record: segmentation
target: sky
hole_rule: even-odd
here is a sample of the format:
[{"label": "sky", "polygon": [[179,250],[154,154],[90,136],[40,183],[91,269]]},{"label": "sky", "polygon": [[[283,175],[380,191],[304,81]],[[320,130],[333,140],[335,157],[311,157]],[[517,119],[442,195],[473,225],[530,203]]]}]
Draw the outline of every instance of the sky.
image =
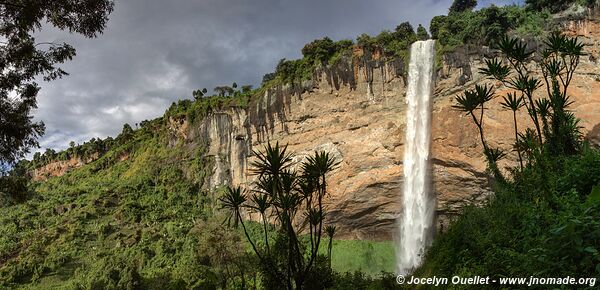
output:
[{"label": "sky", "polygon": [[[103,33],[93,40],[47,27],[37,34],[37,41],[68,42],[76,48],[77,54],[73,60],[60,66],[71,75],[51,82],[39,81],[42,88],[38,96],[38,108],[34,113],[35,119],[46,123],[46,133],[40,140],[40,151],[50,148],[57,150],[65,149],[71,140],[81,143],[90,139],[118,135],[124,123],[134,124],[161,116],[173,101],[190,97],[193,90],[206,87],[210,90],[218,85],[229,85],[233,82],[258,86],[264,74],[271,72],[281,58],[293,59],[301,57],[300,49],[309,41],[327,36],[335,40],[352,39],[363,33],[374,35],[385,29],[392,30],[400,23],[408,20],[416,28],[420,23],[427,28],[432,16],[446,14],[452,0],[187,0],[116,0],[115,8]],[[518,0],[479,1],[479,6],[512,4]]]}]

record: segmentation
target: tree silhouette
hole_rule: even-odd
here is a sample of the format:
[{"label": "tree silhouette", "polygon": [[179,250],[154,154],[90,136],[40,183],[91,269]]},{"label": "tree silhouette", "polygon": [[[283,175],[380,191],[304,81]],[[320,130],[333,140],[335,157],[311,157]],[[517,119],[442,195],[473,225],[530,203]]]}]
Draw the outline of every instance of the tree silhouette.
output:
[{"label": "tree silhouette", "polygon": [[[61,30],[67,30],[72,33],[77,33],[89,38],[95,37],[104,30],[109,15],[113,9],[113,1],[109,0],[85,1],[71,0],[57,1],[29,1],[0,1],[0,36],[3,40],[0,44],[0,111],[2,115],[0,122],[0,164],[5,163],[11,164],[29,152],[30,148],[38,146],[37,138],[43,134],[45,130],[43,122],[32,122],[31,111],[37,107],[37,102],[36,98],[40,87],[35,81],[36,76],[42,76],[45,81],[56,79],[68,74],[63,70],[56,65],[71,59],[75,56],[75,49],[67,43],[37,42],[34,33],[40,30],[44,20],[50,25]],[[17,98],[10,98],[9,93],[17,93]]]},{"label": "tree silhouette", "polygon": [[[326,176],[337,164],[327,152],[316,152],[301,163],[301,173],[292,170],[292,157],[287,151],[287,146],[281,147],[277,143],[274,147],[269,143],[265,147],[263,152],[255,151],[256,160],[252,164],[252,173],[258,176],[254,184],[254,193],[249,202],[243,190],[239,188],[229,188],[227,192],[221,199],[222,207],[228,210],[229,214],[227,221],[231,223],[231,218],[235,218],[234,224],[242,224],[245,234],[261,264],[267,285],[271,288],[301,289],[309,276],[313,274],[322,234],[324,216],[323,199],[327,192]],[[258,246],[247,232],[241,213],[242,208],[247,208],[253,211],[260,213],[262,218],[265,243],[265,249]],[[277,250],[270,248],[267,222],[268,218],[267,213],[272,213],[277,230],[273,247],[277,247]],[[309,229],[308,237],[309,245],[299,236],[305,227]],[[304,221],[298,224],[297,219],[302,217]],[[298,216],[302,211],[304,216]]]}]

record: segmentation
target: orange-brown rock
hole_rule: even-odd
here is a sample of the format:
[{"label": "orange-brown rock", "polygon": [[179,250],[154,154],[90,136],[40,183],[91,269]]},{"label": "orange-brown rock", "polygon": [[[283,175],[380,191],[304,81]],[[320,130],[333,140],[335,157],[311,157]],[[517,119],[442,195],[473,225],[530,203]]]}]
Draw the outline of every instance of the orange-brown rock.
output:
[{"label": "orange-brown rock", "polygon": [[71,158],[67,160],[53,161],[30,172],[32,179],[36,181],[41,181],[45,180],[50,177],[54,177],[61,176],[74,169],[80,167],[97,159],[100,156],[96,153],[86,159],[83,159],[79,157]]},{"label": "orange-brown rock", "polygon": [[[259,149],[269,141],[288,145],[291,152],[295,152],[299,159],[315,150],[328,150],[342,163],[330,176],[327,222],[337,224],[341,237],[363,239],[391,239],[396,228],[396,218],[400,215],[403,172],[402,166],[404,143],[405,113],[405,75],[403,63],[371,62],[370,72],[365,72],[365,66],[358,66],[359,72],[350,74],[359,78],[347,82],[355,86],[333,84],[331,74],[324,73],[312,83],[305,83],[292,89],[288,86],[269,91],[248,110],[248,125],[251,130],[247,140],[251,149]],[[437,79],[432,116],[432,155],[434,188],[437,198],[438,224],[445,224],[469,204],[482,204],[491,193],[477,130],[471,119],[452,108],[455,95],[486,80],[477,70],[484,65],[483,57],[493,53],[485,48],[472,51],[465,50],[445,56]],[[588,134],[600,121],[600,54],[600,31],[596,22],[583,21],[573,26],[573,33],[580,34],[589,55],[582,59],[570,89],[570,95],[575,102],[572,109],[581,120],[584,134]],[[484,119],[485,134],[491,145],[510,151],[514,140],[512,113],[501,109],[498,98],[491,103]],[[520,124],[532,124],[525,112],[519,112],[518,117]],[[500,163],[502,167],[515,165],[516,157],[512,152],[507,161]],[[507,93],[508,89],[492,81],[498,94]],[[247,175],[235,179],[246,184],[252,178]],[[248,164],[248,160],[237,162]],[[535,63],[530,65],[535,71]],[[580,29],[585,24],[586,30]]]}]

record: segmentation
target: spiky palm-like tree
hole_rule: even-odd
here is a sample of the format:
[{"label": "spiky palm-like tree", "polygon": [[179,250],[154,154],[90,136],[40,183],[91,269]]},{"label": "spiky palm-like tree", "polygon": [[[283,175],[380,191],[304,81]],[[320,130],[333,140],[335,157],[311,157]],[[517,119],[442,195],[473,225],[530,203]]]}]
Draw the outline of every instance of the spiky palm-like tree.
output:
[{"label": "spiky palm-like tree", "polygon": [[[452,106],[455,108],[471,116],[478,129],[481,142],[484,150],[484,154],[488,163],[488,168],[493,174],[496,179],[501,182],[506,181],[498,167],[497,162],[499,159],[494,153],[498,153],[489,147],[484,136],[483,117],[484,117],[485,107],[486,103],[493,99],[494,97],[493,87],[486,85],[476,85],[475,90],[467,90],[461,95],[455,97],[457,105]],[[475,110],[479,110],[479,114],[476,114]]]},{"label": "spiky palm-like tree", "polygon": [[319,247],[322,234],[322,226],[324,214],[322,201],[327,191],[326,175],[335,168],[338,164],[328,152],[314,152],[314,156],[308,156],[306,161],[302,165],[303,176],[307,179],[316,181],[316,206],[320,215],[319,223],[314,225],[315,239],[315,246],[313,251],[315,254],[311,256],[310,264],[316,257],[316,253]]},{"label": "spiky palm-like tree", "polygon": [[[548,153],[554,155],[573,154],[579,151],[581,147],[581,134],[577,119],[567,108],[572,104],[567,93],[580,57],[585,55],[582,44],[578,40],[558,33],[552,33],[545,42],[545,49],[541,54],[541,61],[537,61],[541,68],[543,78],[536,78],[529,70],[529,62],[534,59],[534,50],[527,48],[526,43],[518,39],[505,36],[498,42],[497,47],[503,54],[503,60],[497,58],[486,60],[486,68],[479,69],[481,73],[492,79],[499,80],[507,87],[515,90],[521,97],[517,98],[514,93],[504,98],[502,106],[513,111],[513,120],[515,124],[515,148],[521,153],[525,152],[530,161],[541,156],[537,153]],[[516,108],[524,106],[534,125],[536,130],[528,130],[524,133],[519,133],[516,120]],[[476,104],[477,97],[466,95],[457,99],[461,110],[472,113]],[[548,97],[537,99],[533,96],[535,91],[545,85]],[[521,168],[524,167],[521,155],[519,159]],[[488,150],[484,144],[484,151],[492,153]]]},{"label": "spiky palm-like tree", "polygon": [[[464,112],[472,117],[473,120],[478,129],[484,152],[488,156],[489,148],[484,136],[483,121],[484,112],[486,103],[492,99],[494,95],[492,87],[487,85],[476,85],[475,90],[467,90],[461,95],[456,96],[455,99],[458,105],[453,105],[452,107]],[[476,115],[475,111],[479,109],[480,113]]]},{"label": "spiky palm-like tree", "polygon": [[527,156],[527,158],[530,162],[534,160],[535,154],[538,150],[539,143],[537,141],[537,137],[535,131],[530,128],[527,128],[524,133],[519,133],[518,140],[515,145],[516,150],[520,151]]},{"label": "spiky palm-like tree", "polygon": [[548,135],[549,125],[548,119],[550,115],[551,111],[551,105],[550,101],[546,98],[540,98],[542,99],[535,100],[535,109],[539,115],[541,119],[542,123],[542,131],[547,138]]},{"label": "spiky palm-like tree", "polygon": [[219,198],[223,209],[225,209],[229,212],[227,220],[229,225],[232,217],[234,220],[234,224],[236,228],[241,221],[242,228],[247,238],[250,242],[253,249],[256,253],[260,260],[262,257],[259,252],[254,242],[251,240],[241,216],[241,210],[245,205],[247,198],[244,190],[239,187],[232,188],[228,187],[226,192],[223,196]]},{"label": "spiky palm-like tree", "polygon": [[332,251],[332,244],[333,238],[335,234],[336,230],[336,226],[330,225],[329,225],[325,227],[325,232],[329,238],[328,250],[328,254],[329,266],[331,269]]},{"label": "spiky palm-like tree", "polygon": [[263,224],[264,235],[266,248],[267,252],[267,255],[270,255],[270,251],[268,233],[267,222],[268,224],[267,216],[267,212],[271,204],[270,200],[268,195],[264,193],[256,193],[252,195],[251,200],[252,204],[248,207],[260,213]]},{"label": "spiky palm-like tree", "polygon": [[[512,38],[505,36],[500,39],[497,45],[498,49],[502,52],[509,65],[503,64],[501,60],[495,59],[486,61],[486,67],[481,69],[480,72],[492,79],[499,80],[507,86],[520,92],[526,97],[524,103],[537,131],[540,144],[542,140],[542,134],[536,110],[534,108],[534,91],[541,86],[539,80],[529,76],[529,71],[527,67],[527,62],[532,58],[534,51],[527,48],[526,44],[516,38]],[[511,71],[515,71],[517,76],[510,77]]]},{"label": "spiky palm-like tree", "polygon": [[[513,112],[513,116],[515,136],[515,145],[518,141],[518,125],[516,116],[517,112],[520,108],[524,106],[524,101],[523,96],[517,97],[516,93],[508,93],[507,96],[504,96],[501,105],[503,108],[511,110]],[[523,164],[521,152],[517,147],[517,151],[521,170],[523,168]]]},{"label": "spiky palm-like tree", "polygon": [[[264,274],[279,288],[296,289],[301,289],[307,276],[313,268],[317,256],[322,233],[322,226],[325,215],[323,207],[323,198],[327,193],[327,184],[326,177],[337,164],[329,153],[321,152],[316,152],[300,164],[301,174],[292,169],[293,158],[287,151],[287,146],[280,147],[277,142],[274,146],[269,143],[265,146],[263,151],[254,151],[256,159],[251,163],[251,172],[258,176],[253,185],[255,194],[251,197],[249,208],[260,213],[263,218],[263,230],[267,255],[261,254],[262,249],[257,248],[249,235],[246,235],[265,270]],[[240,223],[244,226],[244,222],[239,212],[245,201],[245,197],[241,199],[235,190],[231,190],[221,199],[225,208],[229,208]],[[276,237],[284,247],[282,251],[271,251],[269,242],[267,222],[267,213],[272,214],[278,231]],[[310,248],[304,245],[304,239],[299,239],[298,235],[302,232],[303,226],[299,226],[295,223],[296,217],[300,212],[304,212],[304,219],[309,226]]]},{"label": "spiky palm-like tree", "polygon": [[545,42],[546,48],[543,53],[544,60],[541,64],[544,79],[548,93],[550,107],[553,109],[549,117],[551,126],[547,134],[548,143],[546,147],[550,153],[555,155],[562,154],[573,154],[579,151],[581,143],[580,141],[581,135],[579,130],[578,121],[568,108],[572,103],[568,95],[568,88],[573,78],[575,70],[579,63],[580,57],[586,55],[583,51],[584,45],[576,38],[571,38],[559,33],[554,33],[549,36]]}]

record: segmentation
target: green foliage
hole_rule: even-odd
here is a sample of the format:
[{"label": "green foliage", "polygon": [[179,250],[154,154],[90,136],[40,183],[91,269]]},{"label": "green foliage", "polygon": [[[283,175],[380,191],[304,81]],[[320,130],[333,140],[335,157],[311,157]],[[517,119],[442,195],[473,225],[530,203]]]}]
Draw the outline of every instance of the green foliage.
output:
[{"label": "green foliage", "polygon": [[396,275],[390,272],[380,272],[377,277],[372,277],[360,271],[352,272],[348,272],[343,274],[336,274],[334,278],[335,286],[330,289],[337,289],[341,290],[346,289],[366,289],[370,290],[391,289],[401,289],[401,288],[396,281]]},{"label": "green foliage", "polygon": [[327,37],[321,38],[305,45],[302,49],[303,58],[296,60],[291,60],[281,59],[277,65],[274,73],[266,74],[262,80],[263,87],[273,85],[273,81],[278,79],[277,84],[281,83],[294,85],[306,80],[311,80],[316,68],[335,64],[344,55],[349,55],[353,44],[352,40],[342,40],[335,42]]},{"label": "green foliage", "polygon": [[426,40],[430,38],[429,34],[428,33],[424,27],[420,24],[419,25],[417,29],[417,38],[420,40]]},{"label": "green foliage", "polygon": [[474,9],[477,5],[477,1],[475,0],[454,0],[452,4],[449,9],[450,13],[457,12],[461,12],[470,11]]},{"label": "green foliage", "polygon": [[437,16],[432,18],[430,25],[430,29],[432,38],[437,39],[445,50],[466,44],[483,45],[493,45],[502,36],[510,32],[522,37],[528,36],[533,37],[539,37],[543,36],[543,32],[549,29],[548,25],[550,17],[549,13],[545,11],[536,11],[517,6],[507,6],[499,7],[493,5],[476,11],[468,9],[460,12],[455,12],[451,13],[447,16]]},{"label": "green foliage", "polygon": [[[0,208],[0,272],[0,288],[16,288],[28,285],[35,288],[56,287],[61,288],[142,289],[213,289],[225,285],[232,288],[238,287],[243,280],[239,272],[228,276],[223,273],[224,262],[206,249],[215,247],[229,260],[245,255],[239,235],[219,228],[212,219],[214,198],[202,189],[204,180],[212,171],[212,163],[206,159],[205,145],[201,144],[190,147],[168,145],[169,138],[163,120],[146,122],[142,128],[135,130],[127,126],[117,142],[97,160],[62,176],[53,178],[41,183],[31,183],[28,188],[28,199],[19,203],[3,204]],[[220,232],[220,236],[231,237],[224,241],[207,235]],[[239,264],[240,269],[246,269],[247,264]]]},{"label": "green foliage", "polygon": [[[542,71],[543,81],[530,75],[527,65],[534,56],[534,51],[528,49],[525,43],[517,39],[504,36],[498,43],[498,47],[504,55],[504,59],[486,59],[486,66],[479,71],[490,79],[499,81],[516,92],[507,94],[500,106],[512,110],[515,130],[515,140],[514,147],[518,152],[521,170],[523,169],[523,163],[521,151],[525,153],[527,164],[545,162],[543,156],[555,156],[572,155],[580,152],[582,136],[580,132],[579,121],[569,109],[571,102],[568,95],[568,89],[580,57],[584,55],[583,46],[576,38],[571,38],[554,32],[545,42],[547,48],[542,53],[542,59],[538,63]],[[492,88],[487,85],[476,85],[475,90],[468,90],[455,98],[456,103],[453,107],[471,116],[478,129],[485,156],[488,162],[488,167],[498,181],[505,182],[504,178],[497,165],[497,161],[506,155],[502,149],[489,147],[484,137],[483,120],[485,109],[485,104],[496,97]],[[528,130],[525,134],[518,132],[516,113],[521,107],[525,107],[536,129],[535,134]],[[544,82],[548,98],[535,99],[534,94],[536,90],[543,86]]]},{"label": "green foliage", "polygon": [[314,62],[306,58],[303,58],[298,60],[291,60],[281,59],[276,68],[275,73],[276,77],[280,79],[282,83],[296,84],[299,82],[306,80],[310,80],[314,71]]},{"label": "green foliage", "polygon": [[598,203],[594,201],[597,195],[591,189],[600,185],[600,152],[586,148],[580,155],[548,160],[546,167],[538,166],[529,166],[516,176],[514,181],[496,188],[496,193],[487,206],[480,208],[473,207],[465,209],[461,216],[449,228],[447,232],[437,237],[427,255],[426,262],[415,274],[422,277],[430,275],[476,275],[482,273],[489,273],[496,277],[523,277],[532,275],[558,277],[577,274],[582,277],[598,277],[600,266],[600,256],[596,253],[600,246],[600,208]]},{"label": "green foliage", "polygon": [[[56,65],[71,59],[75,56],[75,49],[67,43],[56,43],[36,42],[34,34],[42,28],[42,24],[46,23],[45,27],[53,27],[75,33],[81,34],[86,37],[94,37],[103,31],[114,4],[111,0],[85,1],[66,0],[61,2],[41,1],[2,1],[0,5],[2,13],[0,36],[2,40],[0,47],[0,111],[2,115],[0,123],[0,165],[12,164],[29,152],[30,148],[38,146],[37,138],[45,132],[44,123],[32,121],[31,111],[37,107],[37,94],[40,89],[39,85],[35,82],[35,77],[42,76],[47,82],[68,74]],[[8,97],[15,92],[17,97]]]},{"label": "green foliage", "polygon": [[600,186],[595,186],[592,190],[592,191],[588,197],[587,200],[588,203],[600,203]]},{"label": "green foliage", "polygon": [[[376,36],[372,37],[366,34],[360,35],[357,39],[357,45],[362,48],[372,53],[377,52],[382,53],[387,59],[391,59],[401,57],[401,58],[406,57],[411,44],[419,39],[410,23],[404,22],[396,27],[395,32],[385,30]],[[420,34],[424,34],[422,30]]]},{"label": "green foliage", "polygon": [[[315,40],[305,45],[302,50],[303,58],[294,60],[281,59],[276,67],[275,72],[263,75],[262,86],[256,91],[261,92],[270,87],[282,84],[286,84],[297,85],[304,81],[312,79],[317,69],[324,67],[330,67],[345,59],[352,59],[352,49],[355,45],[352,40],[346,40],[334,41],[327,37]],[[366,50],[370,53],[383,53],[384,59],[391,59],[399,57],[405,57],[410,46],[413,42],[419,39],[428,39],[429,37],[426,30],[421,25],[417,35],[409,22],[404,22],[397,26],[394,31],[382,31],[379,35],[372,37],[366,34],[360,35],[357,39],[356,46]]]},{"label": "green foliage", "polygon": [[337,49],[336,45],[329,37],[325,37],[322,39],[317,39],[312,42],[305,45],[302,49],[302,53],[305,58],[312,60],[321,64],[327,64],[329,59],[333,56]]}]

